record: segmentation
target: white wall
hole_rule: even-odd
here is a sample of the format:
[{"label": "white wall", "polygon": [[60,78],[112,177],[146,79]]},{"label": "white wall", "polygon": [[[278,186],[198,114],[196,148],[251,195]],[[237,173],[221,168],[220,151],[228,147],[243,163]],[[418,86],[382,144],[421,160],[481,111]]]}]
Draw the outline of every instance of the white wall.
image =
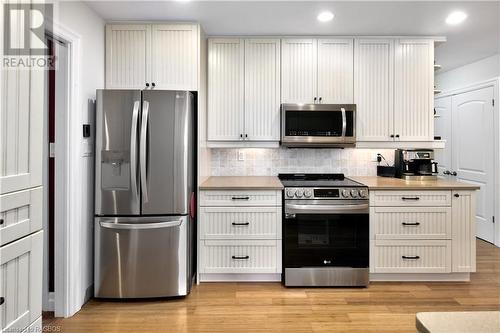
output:
[{"label": "white wall", "polygon": [[437,87],[444,92],[465,87],[500,76],[500,53],[472,63],[441,73],[437,73],[435,80]]},{"label": "white wall", "polygon": [[[94,119],[93,110],[89,110],[88,99],[95,99],[95,90],[104,88],[104,75],[105,43],[104,38],[105,24],[104,20],[85,4],[81,2],[71,2],[61,1],[55,8],[55,21],[66,29],[71,31],[80,37],[79,92],[79,98],[81,113],[81,123],[91,123],[94,130]],[[94,164],[93,153],[86,157],[84,153],[87,147],[93,147],[93,137],[86,139],[81,136],[81,146],[73,148],[81,150],[82,179],[80,188],[82,200],[81,205],[81,221],[68,221],[68,223],[75,223],[79,238],[81,251],[82,255],[80,263],[81,270],[79,273],[80,281],[76,281],[75,289],[78,291],[75,299],[83,305],[86,300],[85,294],[93,282],[93,186]]]}]

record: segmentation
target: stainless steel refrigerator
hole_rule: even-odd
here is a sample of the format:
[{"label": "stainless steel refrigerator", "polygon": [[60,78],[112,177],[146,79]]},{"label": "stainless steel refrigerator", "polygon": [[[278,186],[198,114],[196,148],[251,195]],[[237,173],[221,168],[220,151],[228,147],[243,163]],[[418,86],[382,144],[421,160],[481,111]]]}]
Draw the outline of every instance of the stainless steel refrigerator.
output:
[{"label": "stainless steel refrigerator", "polygon": [[194,95],[185,91],[140,90],[98,90],[96,114],[95,231],[95,261],[94,276],[95,296],[106,298],[131,298],[180,296],[189,294],[193,273],[193,239],[195,146],[194,127]]}]

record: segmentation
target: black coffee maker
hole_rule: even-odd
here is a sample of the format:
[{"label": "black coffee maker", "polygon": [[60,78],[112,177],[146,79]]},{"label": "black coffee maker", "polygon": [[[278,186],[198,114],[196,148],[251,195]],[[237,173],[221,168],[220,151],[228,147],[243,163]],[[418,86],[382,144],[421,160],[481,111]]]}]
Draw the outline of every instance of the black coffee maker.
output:
[{"label": "black coffee maker", "polygon": [[396,149],[394,161],[396,172],[396,177],[408,180],[433,180],[437,179],[438,170],[437,169],[437,162],[434,161],[434,151],[431,149]]}]

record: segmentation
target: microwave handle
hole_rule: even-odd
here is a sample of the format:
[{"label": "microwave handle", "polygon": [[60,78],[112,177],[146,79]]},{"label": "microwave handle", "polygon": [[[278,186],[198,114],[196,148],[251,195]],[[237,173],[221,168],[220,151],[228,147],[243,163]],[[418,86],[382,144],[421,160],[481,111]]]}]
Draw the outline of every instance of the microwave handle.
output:
[{"label": "microwave handle", "polygon": [[347,127],[346,120],[346,113],[345,108],[341,108],[342,116],[342,137],[345,137],[346,133],[346,125]]}]

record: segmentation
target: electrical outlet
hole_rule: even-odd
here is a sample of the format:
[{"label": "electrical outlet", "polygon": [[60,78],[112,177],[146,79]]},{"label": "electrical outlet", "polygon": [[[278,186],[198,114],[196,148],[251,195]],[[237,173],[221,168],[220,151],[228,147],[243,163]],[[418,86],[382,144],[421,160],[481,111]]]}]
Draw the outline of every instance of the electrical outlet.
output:
[{"label": "electrical outlet", "polygon": [[239,151],[238,149],[238,161],[244,161],[245,159],[245,154],[244,150],[240,149]]},{"label": "electrical outlet", "polygon": [[378,162],[378,153],[374,153],[372,158],[372,162]]}]

